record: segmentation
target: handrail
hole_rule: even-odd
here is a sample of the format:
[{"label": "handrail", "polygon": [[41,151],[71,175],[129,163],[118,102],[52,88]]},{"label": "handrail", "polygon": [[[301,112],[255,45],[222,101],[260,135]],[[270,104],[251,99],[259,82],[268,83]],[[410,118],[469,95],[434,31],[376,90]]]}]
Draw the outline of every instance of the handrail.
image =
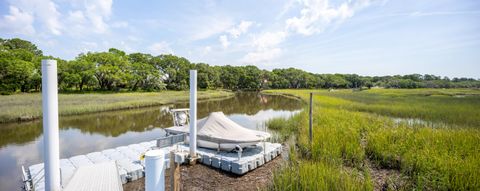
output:
[{"label": "handrail", "polygon": [[21,168],[22,172],[22,176],[23,188],[25,191],[31,191],[32,187],[31,189],[31,179],[29,177],[28,173],[26,171],[24,166],[22,164]]},{"label": "handrail", "polygon": [[160,138],[156,140],[157,142],[156,146],[159,148],[162,148],[172,146],[178,143],[185,142],[186,138],[186,134],[179,134],[175,135],[171,135],[164,137]]}]

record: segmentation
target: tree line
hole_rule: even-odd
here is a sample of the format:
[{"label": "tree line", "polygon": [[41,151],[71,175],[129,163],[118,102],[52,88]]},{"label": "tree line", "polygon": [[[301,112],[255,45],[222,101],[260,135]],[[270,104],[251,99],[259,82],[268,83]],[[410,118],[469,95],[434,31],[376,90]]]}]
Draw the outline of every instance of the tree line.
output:
[{"label": "tree line", "polygon": [[134,53],[128,54],[123,51],[113,48],[105,52],[95,52],[81,53],[74,59],[69,61],[45,55],[36,45],[28,41],[16,38],[10,39],[0,39],[0,92],[4,93],[41,91],[41,59],[57,59],[59,89],[62,91],[151,91],[170,90],[187,90],[189,85],[189,70],[194,69],[198,70],[198,88],[205,89],[253,90],[290,88],[301,89],[322,88],[370,88],[375,86],[387,88],[480,88],[480,80],[471,78],[451,78],[425,74],[423,75],[418,74],[385,76],[360,76],[356,74],[317,74],[308,72],[295,68],[264,70],[252,65],[244,66],[214,66],[204,63],[193,63],[185,58],[172,55],[160,55],[156,56],[142,53]]}]

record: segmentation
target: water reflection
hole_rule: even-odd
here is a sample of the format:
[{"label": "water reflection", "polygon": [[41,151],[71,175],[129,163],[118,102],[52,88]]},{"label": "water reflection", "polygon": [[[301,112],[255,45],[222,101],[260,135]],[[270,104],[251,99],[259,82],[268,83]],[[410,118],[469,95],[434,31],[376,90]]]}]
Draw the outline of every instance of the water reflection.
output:
[{"label": "water reflection", "polygon": [[[165,106],[121,111],[99,113],[65,117],[60,117],[60,152],[62,158],[119,146],[151,140],[163,135],[164,131],[160,128],[172,126],[172,117],[168,112],[168,108],[188,108],[188,103],[182,103]],[[0,190],[18,190],[20,183],[20,165],[31,165],[42,161],[43,140],[41,120],[32,122],[0,124]],[[202,118],[215,111],[222,111],[234,121],[246,127],[253,128],[259,127],[267,120],[274,117],[283,117],[291,115],[303,108],[299,101],[278,96],[264,95],[253,93],[240,93],[230,99],[198,102],[198,117]],[[19,181],[11,181],[13,179]]]}]

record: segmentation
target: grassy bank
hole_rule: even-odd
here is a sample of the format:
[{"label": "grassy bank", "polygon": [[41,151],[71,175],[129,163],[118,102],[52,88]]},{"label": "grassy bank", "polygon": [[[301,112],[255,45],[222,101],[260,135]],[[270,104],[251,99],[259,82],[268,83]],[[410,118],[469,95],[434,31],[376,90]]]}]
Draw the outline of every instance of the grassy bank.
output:
[{"label": "grassy bank", "polygon": [[[406,90],[392,90],[379,89],[359,92],[344,90],[331,92],[325,91],[316,91],[314,98],[314,139],[311,145],[308,139],[308,113],[304,111],[298,116],[285,121],[272,121],[270,129],[281,129],[281,133],[293,133],[298,137],[291,164],[278,172],[272,190],[314,190],[319,187],[328,190],[371,190],[373,182],[369,163],[379,168],[397,171],[408,178],[407,182],[399,184],[394,180],[383,186],[390,189],[451,190],[475,190],[480,188],[480,137],[480,100],[480,92],[476,90],[434,90],[428,89]],[[300,97],[306,101],[311,90],[277,90],[266,92],[286,94]],[[417,119],[412,121],[407,119]]]},{"label": "grassy bank", "polygon": [[[129,93],[120,93],[98,94],[94,93],[84,94],[59,94],[59,114],[63,116],[108,111],[152,106],[188,101],[189,97],[189,93],[186,91],[163,91],[161,92]],[[3,96],[0,96],[0,123],[19,121],[26,121],[36,119],[41,117],[42,113],[41,109],[42,101],[40,93],[33,93],[31,94],[19,94]],[[207,99],[211,99],[224,98],[233,96],[233,92],[221,91],[213,91],[198,91],[198,100]]]}]

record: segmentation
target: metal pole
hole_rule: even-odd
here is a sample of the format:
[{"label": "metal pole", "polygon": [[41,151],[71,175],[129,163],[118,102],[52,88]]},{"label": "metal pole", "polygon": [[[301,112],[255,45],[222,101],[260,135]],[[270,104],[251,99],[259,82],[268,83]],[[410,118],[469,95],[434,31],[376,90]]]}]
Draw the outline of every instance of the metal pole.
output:
[{"label": "metal pole", "polygon": [[56,60],[42,60],[42,101],[43,123],[44,147],[44,161],[45,183],[45,190],[58,191],[61,191],[60,178],[59,149],[58,104],[57,73],[57,64]]},{"label": "metal pole", "polygon": [[313,124],[313,120],[312,116],[313,112],[313,93],[310,93],[310,97],[309,114],[309,139],[311,144],[313,137],[313,130],[312,128]]},{"label": "metal pole", "polygon": [[192,158],[196,158],[197,140],[197,71],[195,70],[190,70],[190,114],[189,145],[190,157]]}]

